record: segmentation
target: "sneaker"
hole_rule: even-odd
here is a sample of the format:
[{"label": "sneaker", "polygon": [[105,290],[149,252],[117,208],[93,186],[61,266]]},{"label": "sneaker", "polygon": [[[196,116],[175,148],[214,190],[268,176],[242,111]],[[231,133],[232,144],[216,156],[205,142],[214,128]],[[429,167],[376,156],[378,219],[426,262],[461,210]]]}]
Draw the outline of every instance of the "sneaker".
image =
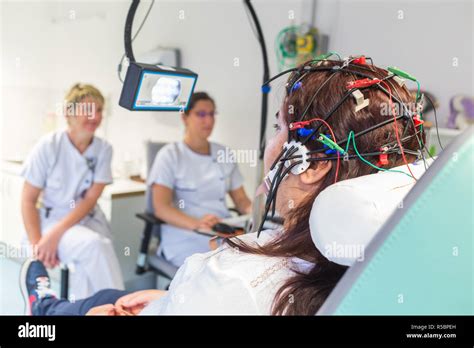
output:
[{"label": "sneaker", "polygon": [[50,279],[47,271],[41,261],[29,259],[22,266],[20,277],[20,285],[25,303],[25,315],[37,315],[38,310],[37,309],[38,304],[42,299],[49,298],[56,298],[56,294],[50,287]]}]

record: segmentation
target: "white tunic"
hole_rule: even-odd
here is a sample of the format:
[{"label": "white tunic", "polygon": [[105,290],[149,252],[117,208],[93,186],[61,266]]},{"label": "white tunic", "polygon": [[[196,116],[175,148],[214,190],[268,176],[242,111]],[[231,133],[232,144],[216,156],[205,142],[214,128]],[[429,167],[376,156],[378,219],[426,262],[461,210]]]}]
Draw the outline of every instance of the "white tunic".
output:
[{"label": "white tunic", "polygon": [[[26,181],[38,188],[42,189],[42,203],[40,211],[42,230],[57,222],[69,213],[77,204],[81,200],[87,189],[91,187],[93,183],[112,183],[111,163],[112,155],[112,148],[110,144],[96,136],[82,155],[72,143],[66,131],[63,130],[46,135],[38,142],[29,155],[23,167],[22,174]],[[97,207],[89,214],[80,223],[103,235],[110,237],[110,230],[101,210]]]},{"label": "white tunic", "polygon": [[[42,205],[40,209],[41,229],[42,234],[48,233],[53,226],[73,209],[93,183],[103,183],[107,184],[112,182],[111,164],[112,148],[107,142],[97,137],[93,138],[92,142],[82,155],[73,144],[65,131],[59,131],[43,137],[31,152],[25,164],[22,174],[27,182],[36,187],[42,189]],[[110,227],[102,211],[97,206],[77,224],[68,229],[63,235],[59,241],[57,253],[61,262],[68,265],[71,271],[69,292],[70,298],[76,300],[88,297],[100,290],[109,288],[124,289],[123,281],[119,264],[112,244]]]},{"label": "white tunic", "polygon": [[[276,293],[286,280],[295,275],[294,270],[307,273],[315,264],[296,258],[271,257],[240,252],[224,245],[215,251],[202,254],[196,254],[186,259],[185,263],[178,271],[170,286],[168,293],[164,297],[150,303],[140,314],[145,315],[156,315],[160,314],[171,315],[177,314],[198,315],[236,315],[271,314],[271,307]],[[282,232],[278,230],[267,230],[262,232],[259,238],[253,233],[238,237],[250,245],[265,244]]]},{"label": "white tunic", "polygon": [[[216,143],[210,142],[210,155],[202,155],[191,150],[183,141],[164,146],[157,154],[147,179],[147,185],[160,184],[173,190],[173,196],[174,206],[180,209],[186,214],[198,219],[207,214],[213,214],[221,218],[226,218],[230,216],[226,203],[226,193],[242,186],[243,180],[236,163],[218,161],[219,155],[225,152],[225,147]],[[188,230],[169,225],[163,225],[161,247],[165,257],[177,266],[181,266],[187,256],[197,253],[209,251],[209,237],[204,236]],[[153,212],[150,196],[148,204],[148,209]]]}]

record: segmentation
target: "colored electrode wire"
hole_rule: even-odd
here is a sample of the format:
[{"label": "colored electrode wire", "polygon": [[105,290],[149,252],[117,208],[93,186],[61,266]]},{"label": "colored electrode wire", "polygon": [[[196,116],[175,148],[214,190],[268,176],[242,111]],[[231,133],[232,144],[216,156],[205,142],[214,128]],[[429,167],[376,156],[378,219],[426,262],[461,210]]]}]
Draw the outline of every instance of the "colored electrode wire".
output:
[{"label": "colored electrode wire", "polygon": [[302,163],[302,161],[298,161],[292,164],[282,173],[284,166],[284,162],[279,164],[281,157],[291,156],[297,149],[292,146],[288,149],[284,148],[271,166],[270,170],[273,170],[278,163],[279,166],[271,183],[265,205],[265,212],[264,217],[258,231],[260,233],[266,218],[268,214],[269,210],[273,202],[272,217],[275,213],[276,199],[276,193],[280,182],[291,170],[295,166]]},{"label": "colored electrode wire", "polygon": [[[420,98],[420,94],[421,86],[419,82],[415,77],[404,71],[395,67],[388,67],[387,70],[396,75],[400,77],[408,79],[416,83],[417,85],[417,91],[415,100],[415,104],[418,104]],[[420,125],[420,129],[422,130],[424,126]],[[420,111],[420,118],[422,117],[422,113]]]},{"label": "colored electrode wire", "polygon": [[[316,150],[307,151],[308,155],[324,152],[328,153],[328,148],[335,152],[337,156],[329,157],[311,157],[305,160],[311,162],[334,160],[338,160],[335,176],[335,182],[337,182],[339,172],[340,156],[344,154],[344,160],[357,159],[377,170],[403,173],[417,180],[411,171],[405,156],[405,152],[412,155],[421,156],[424,161],[423,150],[427,149],[417,135],[423,133],[420,118],[412,113],[401,99],[397,90],[395,89],[396,96],[392,93],[392,89],[387,80],[395,76],[400,76],[416,82],[418,88],[416,102],[420,100],[420,85],[416,78],[397,68],[387,68],[391,72],[383,77],[377,78],[359,71],[350,69],[351,64],[362,68],[368,58],[373,66],[372,59],[361,56],[347,58],[339,65],[334,65],[330,67],[305,65],[298,68],[289,69],[269,79],[263,85],[267,85],[272,81],[281,76],[291,72],[295,72],[286,84],[287,96],[301,87],[301,82],[307,74],[318,71],[330,71],[334,72],[318,88],[297,120],[289,125],[289,133],[296,130],[299,136],[305,136],[300,142],[301,147],[314,138],[325,146]],[[351,130],[346,140],[336,141],[332,127],[326,122],[352,94],[356,89],[377,88],[389,97],[390,108],[393,113],[393,119],[388,119],[357,133]],[[349,90],[322,118],[314,118],[302,122],[315,99],[321,90],[337,72],[349,73],[364,79],[353,81],[347,86]],[[275,214],[276,198],[279,185],[295,166],[302,164],[304,160],[296,160],[303,155],[294,155],[299,147],[285,146],[272,164],[271,170],[279,166],[271,182],[265,206],[265,213],[258,231],[260,233],[271,206],[273,216]],[[380,148],[380,152],[359,153],[356,143],[356,138],[393,122],[396,139],[393,145],[386,145]],[[379,163],[387,164],[387,158],[388,154],[400,154],[410,174],[400,171],[379,167],[366,160],[364,157],[379,156]],[[407,119],[413,124],[414,134],[405,136],[408,126],[404,127],[402,136],[399,135],[398,120]],[[420,151],[405,150],[402,143],[414,137],[417,138],[420,147]],[[331,139],[322,132],[315,138],[316,134],[323,124],[331,134]],[[326,54],[308,63],[325,61],[332,54]],[[398,117],[395,111],[394,100],[401,106],[402,111]],[[321,122],[316,128],[304,128],[312,122]],[[351,144],[356,155],[349,154],[349,149]],[[345,151],[341,146],[345,143]],[[297,131],[303,128],[307,131]],[[377,72],[368,68],[371,72]],[[288,166],[284,165],[288,161]]]},{"label": "colored electrode wire", "polygon": [[[278,188],[281,182],[289,173],[294,167],[304,162],[302,161],[297,161],[293,163],[288,167],[286,168],[284,172],[282,172],[278,179],[278,181],[276,185],[276,188]],[[276,200],[278,191],[279,190],[275,189],[272,198],[273,203],[272,206],[272,218],[275,214],[276,204]],[[283,163],[282,166],[283,168]]]},{"label": "colored electrode wire", "polygon": [[[390,107],[394,116],[394,129],[398,144],[401,151],[401,153],[403,160],[409,171],[415,181],[417,180],[415,176],[413,174],[406,159],[403,149],[403,146],[400,140],[399,134],[398,131],[398,123],[396,120],[396,114],[394,106],[392,100],[392,95],[390,86],[384,81],[381,82],[387,87],[387,88],[389,92],[389,99]],[[416,133],[416,128],[415,131]]]},{"label": "colored electrode wire", "polygon": [[[310,124],[311,122],[318,121],[323,123],[327,127],[331,134],[332,138],[337,145],[337,141],[332,128],[331,127],[326,121],[320,118],[314,118],[312,119],[307,121],[301,122],[298,123]],[[334,183],[336,183],[338,178],[338,174],[340,165],[340,154],[337,150],[337,155],[338,159],[336,169],[335,178]],[[306,142],[308,139],[309,138],[306,138]]]},{"label": "colored electrode wire", "polygon": [[[258,231],[258,237],[262,230],[266,219],[268,215],[269,210],[272,203],[273,201],[273,205],[275,208],[276,202],[276,193],[280,183],[286,175],[290,172],[293,167],[302,163],[302,161],[297,161],[289,166],[281,175],[275,175],[275,177],[272,183],[272,186],[273,190],[268,191],[268,195],[267,200],[265,206],[265,211],[260,225]],[[285,166],[282,162],[280,165],[279,171]],[[274,209],[272,209],[273,211],[272,213],[274,214]],[[277,183],[274,186],[273,183]]]},{"label": "colored electrode wire", "polygon": [[[420,146],[421,150],[419,155],[421,156],[426,171],[427,167],[426,160],[423,150],[423,149],[428,153],[429,157],[433,160],[432,156],[431,155],[426,147],[426,145],[423,140],[422,136],[418,138],[418,134],[422,134],[424,128],[420,127],[420,130],[415,132],[413,136],[415,136]],[[413,117],[408,118],[415,130],[416,130],[417,127],[413,119]],[[401,100],[401,99],[400,95],[397,89],[393,89],[397,97]],[[404,102],[403,104],[402,102],[401,106],[403,109],[407,109],[407,107]],[[407,139],[411,139],[411,135],[410,138],[405,138]],[[408,128],[406,126],[405,130]],[[403,143],[403,138],[402,141]]]},{"label": "colored electrode wire", "polygon": [[[343,97],[335,106],[324,118],[326,120],[333,114],[346,99],[352,95],[352,91],[348,91]],[[370,76],[362,73],[346,69],[347,70],[339,69],[335,71],[342,71],[352,73],[358,76],[367,77],[365,78],[370,78]],[[388,91],[384,88],[379,85],[381,84],[375,84],[374,86],[378,87],[380,89],[385,93],[389,95]],[[321,125],[320,126],[314,129],[313,133],[309,135],[307,140],[311,139],[311,138],[318,130]],[[402,103],[399,99],[395,99],[398,103]],[[409,118],[412,116],[409,114],[404,116]],[[394,75],[390,75],[386,77],[389,78],[393,76]],[[301,120],[304,115],[300,118]],[[405,110],[408,111],[408,109]]]},{"label": "colored electrode wire", "polygon": [[401,173],[410,177],[414,177],[413,176],[406,173],[402,171],[396,170],[387,169],[373,165],[373,164],[365,159],[364,158],[358,151],[354,137],[354,132],[350,131],[347,144],[346,151],[347,152],[350,142],[351,137],[352,139],[352,145],[358,157],[359,158],[365,163],[370,166],[376,169],[381,171],[392,172],[396,172]]},{"label": "colored electrode wire", "polygon": [[300,117],[298,121],[301,121],[304,117],[308,111],[312,104],[315,99],[324,86],[335,76],[336,76],[336,74],[332,74],[331,76],[322,83],[313,95],[310,100],[307,106]]},{"label": "colored electrode wire", "polygon": [[[346,153],[344,156],[344,160],[360,159],[360,157],[366,158],[367,157],[377,157],[383,152],[369,152],[371,153],[354,154],[350,154]],[[337,160],[337,157],[312,157],[314,158],[309,158],[308,161],[313,162],[325,161],[332,160]],[[391,149],[383,153],[390,154],[400,154],[400,151],[396,149]],[[418,152],[409,150],[405,150],[406,153],[413,155],[418,155]],[[394,170],[377,167],[376,168],[381,170],[384,171],[394,171]],[[410,174],[403,172],[405,174],[412,178]],[[295,158],[297,158],[296,155]],[[302,156],[297,156],[300,157]]]},{"label": "colored electrode wire", "polygon": [[[283,169],[283,164],[280,164],[280,165],[277,170],[273,179],[272,179],[267,198],[265,205],[265,209],[267,215],[272,201],[273,193],[275,189],[275,185]],[[283,148],[280,154],[272,165],[270,169],[271,170],[273,170],[276,165],[279,164],[278,160],[285,154],[288,152],[293,150],[293,147],[289,148],[291,149],[287,149]]]},{"label": "colored electrode wire", "polygon": [[[393,122],[392,118],[382,122],[357,133],[353,136],[357,139],[357,138],[374,130],[384,126],[392,122]],[[323,152],[326,150],[324,149],[319,149],[315,150],[312,150],[307,153],[309,154],[313,154]],[[341,146],[344,144],[348,141],[347,138],[343,140],[341,140],[336,144]],[[403,115],[399,115],[398,117],[397,115],[397,120],[401,119],[406,117]]]},{"label": "colored electrode wire", "polygon": [[[326,122],[335,111],[341,106],[343,102],[349,98],[352,95],[351,90],[344,95],[341,99],[325,116],[322,120]],[[311,133],[302,141],[303,146],[304,145],[316,134],[319,129],[323,124],[321,121],[321,125],[313,129]]]},{"label": "colored electrode wire", "polygon": [[427,99],[430,103],[433,108],[434,115],[435,121],[436,130],[437,134],[437,139],[440,146],[443,151],[444,149],[444,148],[441,142],[438,129],[438,121],[437,117],[436,108],[432,100],[429,96],[425,94],[425,98],[427,98]]},{"label": "colored electrode wire", "polygon": [[[392,172],[398,172],[413,178],[413,176],[402,171],[387,169],[380,167],[374,165],[366,160],[364,157],[373,156],[378,156],[381,154],[389,154],[394,153],[401,154],[401,151],[396,149],[390,149],[386,151],[382,152],[378,152],[362,154],[359,153],[356,146],[354,133],[355,132],[351,131],[348,136],[345,150],[341,150],[344,152],[344,158],[350,159],[354,158],[358,158],[370,166],[376,169],[381,171]],[[337,157],[309,158],[309,161],[313,162],[320,161],[335,160],[339,160],[339,156]],[[357,155],[348,155],[349,147],[351,143],[352,139],[352,145]],[[418,152],[407,150],[403,150],[407,153],[414,155],[418,155]],[[291,159],[299,158],[302,156],[293,156],[284,160]],[[413,136],[409,136],[405,138],[405,139],[409,139]],[[324,148],[320,150],[325,150]],[[404,139],[401,139],[402,142]]]}]

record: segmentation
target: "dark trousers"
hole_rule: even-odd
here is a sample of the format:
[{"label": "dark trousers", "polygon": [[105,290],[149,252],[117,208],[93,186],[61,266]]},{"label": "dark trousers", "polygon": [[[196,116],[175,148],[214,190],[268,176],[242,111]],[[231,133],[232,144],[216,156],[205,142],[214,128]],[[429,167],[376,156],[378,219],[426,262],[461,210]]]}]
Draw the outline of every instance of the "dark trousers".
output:
[{"label": "dark trousers", "polygon": [[91,308],[102,305],[109,304],[113,304],[121,297],[130,293],[130,292],[121,290],[111,289],[106,289],[98,292],[92,296],[84,299],[73,302],[66,300],[54,298],[45,298],[36,306],[34,313],[36,315],[51,315],[53,316],[68,315],[72,316],[77,315],[81,316],[86,314]]}]

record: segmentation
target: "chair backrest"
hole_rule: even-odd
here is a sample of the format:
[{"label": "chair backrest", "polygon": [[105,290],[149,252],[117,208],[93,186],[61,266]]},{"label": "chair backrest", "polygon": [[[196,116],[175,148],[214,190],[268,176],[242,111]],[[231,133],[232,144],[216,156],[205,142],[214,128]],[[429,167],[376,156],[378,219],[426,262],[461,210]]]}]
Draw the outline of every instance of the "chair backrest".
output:
[{"label": "chair backrest", "polygon": [[[146,171],[148,176],[151,169],[154,161],[159,150],[167,144],[166,142],[158,142],[146,141]],[[152,214],[154,213],[153,203],[152,198],[151,187],[147,186],[145,195],[146,199],[146,212]]]},{"label": "chair backrest", "polygon": [[367,248],[364,261],[355,263],[345,274],[317,314],[356,315],[458,315],[473,314],[473,231],[474,227],[473,216],[474,205],[473,198],[474,127],[470,127],[443,151],[404,199],[403,208],[396,210],[382,227]]},{"label": "chair backrest", "polygon": [[[160,251],[159,243],[161,243],[161,224],[154,223],[150,234],[157,237],[159,241],[157,245],[158,249],[149,250],[150,237],[146,237],[148,225],[145,229],[139,256],[137,263],[137,268],[138,272],[143,273],[146,269],[144,264],[148,263],[148,269],[152,270],[159,275],[161,275],[172,280],[178,269],[179,268],[165,259],[162,250]],[[147,168],[147,176],[149,176],[152,167],[157,154],[166,143],[162,142],[154,142],[148,141],[146,144]],[[151,186],[147,185],[146,192],[146,213],[154,215],[154,211],[152,197]]]}]

